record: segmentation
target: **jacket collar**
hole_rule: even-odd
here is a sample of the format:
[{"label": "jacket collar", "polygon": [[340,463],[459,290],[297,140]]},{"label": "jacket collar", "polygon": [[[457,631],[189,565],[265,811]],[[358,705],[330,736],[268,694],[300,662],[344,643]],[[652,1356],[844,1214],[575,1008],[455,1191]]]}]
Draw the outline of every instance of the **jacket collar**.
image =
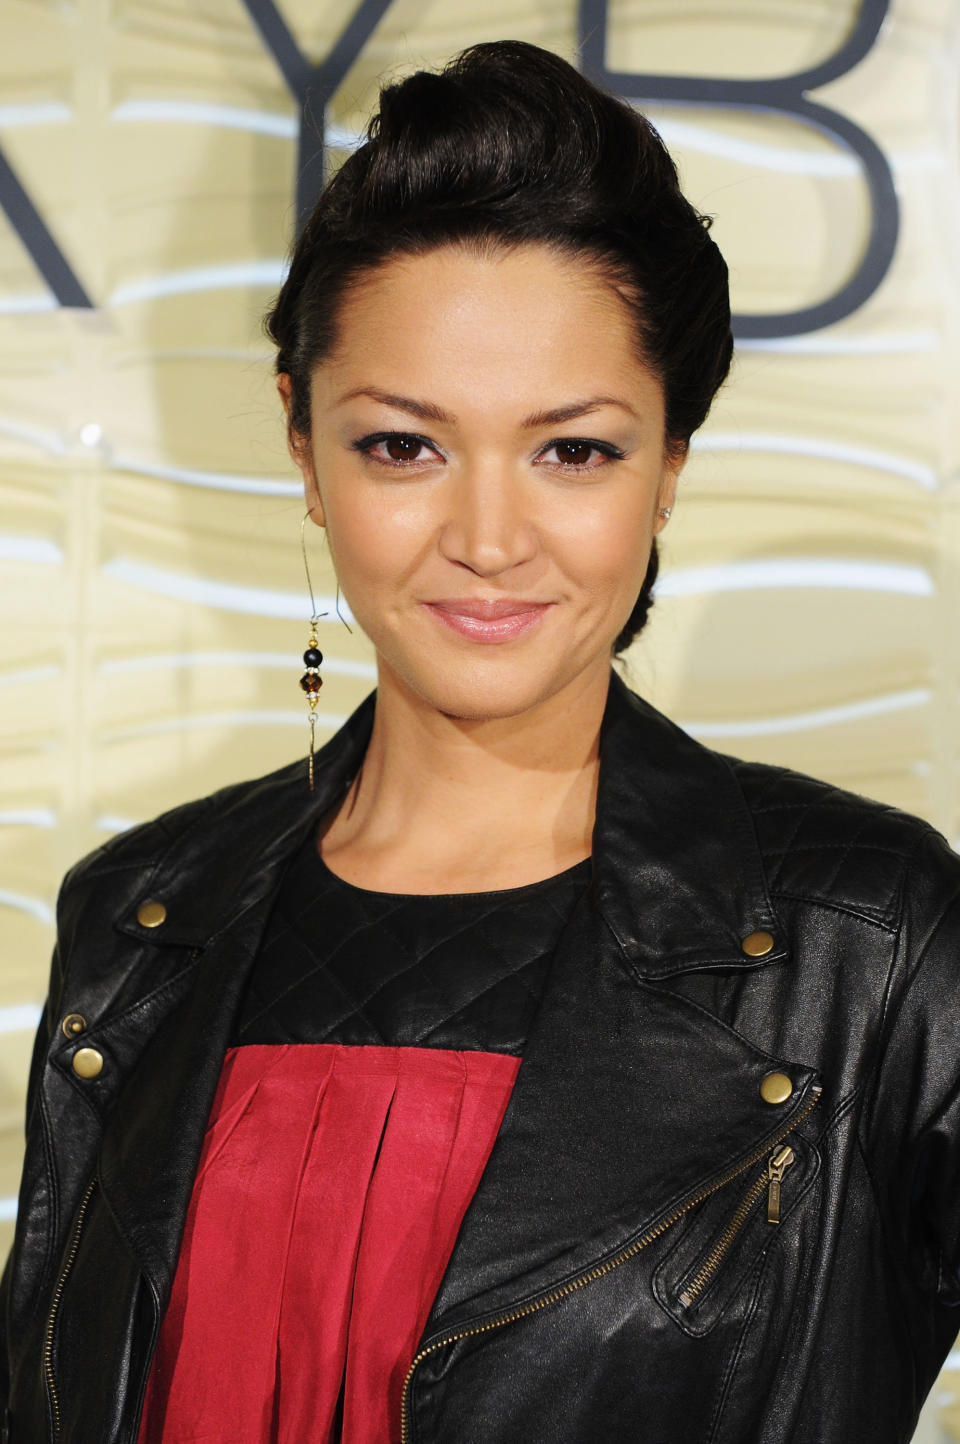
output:
[{"label": "jacket collar", "polygon": [[[593,848],[595,889],[599,908],[635,971],[647,979],[703,968],[751,969],[784,959],[783,936],[769,898],[750,814],[727,761],[689,736],[612,674],[601,734],[601,763]],[[278,879],[281,866],[308,829],[343,796],[363,757],[372,728],[376,693],[372,693],[317,756],[314,793],[309,793],[302,760],[254,782],[223,788],[184,836],[180,835],[144,876],[137,896],[114,925],[122,932],[152,944],[206,947],[237,920],[244,909]],[[162,900],[168,913],[159,930],[138,923],[136,909],[147,897]],[[759,929],[773,934],[774,949],[758,959],[744,954],[741,940]]]},{"label": "jacket collar", "polygon": [[[598,905],[638,975],[652,979],[701,968],[745,969],[780,961],[786,956],[783,934],[771,905],[753,823],[744,798],[726,759],[693,739],[613,675],[601,735],[601,763],[594,845]],[[743,953],[743,939],[755,931],[771,932],[775,947],[758,959]]]}]

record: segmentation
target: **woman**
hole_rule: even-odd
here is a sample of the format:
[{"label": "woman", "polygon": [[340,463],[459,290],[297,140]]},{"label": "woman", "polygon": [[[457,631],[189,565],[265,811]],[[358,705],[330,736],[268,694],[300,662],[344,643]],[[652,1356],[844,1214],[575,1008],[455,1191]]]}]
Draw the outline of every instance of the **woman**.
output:
[{"label": "woman", "polygon": [[[649,124],[545,51],[510,41],[471,48],[438,75],[420,73],[385,90],[367,141],[338,171],[305,229],[270,321],[292,452],[351,609],[377,648],[379,687],[315,759],[224,789],[116,837],[72,868],[61,887],[51,988],[29,1082],[27,1155],[16,1240],[7,1273],[8,1440],[97,1444],[440,1441],[754,1441],[758,1444],[905,1441],[958,1326],[958,863],[943,838],[922,821],[792,772],[723,756],[698,744],[625,687],[609,664],[642,627],[686,449],[729,365],[729,313],[725,265]],[[303,686],[315,697],[321,658],[308,646]]]}]

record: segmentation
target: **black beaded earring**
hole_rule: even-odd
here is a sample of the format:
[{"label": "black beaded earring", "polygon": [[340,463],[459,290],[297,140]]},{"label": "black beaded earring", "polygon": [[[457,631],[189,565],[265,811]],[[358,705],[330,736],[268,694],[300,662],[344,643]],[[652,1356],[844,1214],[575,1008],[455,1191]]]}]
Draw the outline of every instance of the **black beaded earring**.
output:
[{"label": "black beaded earring", "polygon": [[309,509],[301,521],[301,545],[311,605],[310,630],[308,645],[303,654],[303,659],[306,669],[300,678],[300,685],[306,695],[310,733],[308,767],[308,778],[310,791],[314,791],[314,764],[316,713],[322,681],[319,671],[324,656],[319,649],[316,629],[319,619],[328,613],[318,613],[309,572],[304,531],[305,522],[310,515]]}]

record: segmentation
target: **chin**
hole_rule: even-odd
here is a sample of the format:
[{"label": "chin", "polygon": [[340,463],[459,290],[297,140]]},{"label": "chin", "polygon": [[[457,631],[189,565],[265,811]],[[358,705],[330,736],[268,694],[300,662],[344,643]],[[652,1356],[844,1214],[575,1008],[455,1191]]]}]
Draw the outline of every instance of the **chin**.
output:
[{"label": "chin", "polygon": [[505,658],[503,664],[473,668],[467,665],[442,669],[406,669],[401,674],[406,684],[425,702],[443,715],[462,721],[479,722],[518,717],[534,709],[557,693],[571,678],[553,673],[538,676],[531,664],[519,665],[513,658],[508,665]]}]

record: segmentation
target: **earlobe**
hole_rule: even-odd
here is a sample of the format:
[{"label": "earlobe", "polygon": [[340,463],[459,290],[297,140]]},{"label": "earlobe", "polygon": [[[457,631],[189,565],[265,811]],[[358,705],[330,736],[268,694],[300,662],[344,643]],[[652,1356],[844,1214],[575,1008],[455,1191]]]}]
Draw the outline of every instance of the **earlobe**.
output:
[{"label": "earlobe", "polygon": [[676,478],[672,476],[665,484],[661,485],[657,499],[657,509],[654,524],[654,534],[658,535],[664,528],[671,517],[675,502],[676,484]]},{"label": "earlobe", "polygon": [[667,524],[675,505],[677,486],[679,477],[687,458],[688,448],[684,447],[682,453],[671,458],[661,475],[661,482],[658,490],[656,519],[654,525],[654,533],[659,534]]},{"label": "earlobe", "polygon": [[305,494],[308,512],[313,522],[321,528],[325,528],[325,516],[320,495],[312,476],[308,478],[305,473]]},{"label": "earlobe", "polygon": [[300,471],[303,479],[306,503],[312,519],[319,526],[325,526],[324,510],[316,478],[313,460],[308,441],[292,431],[288,431],[288,448],[292,459]]}]

